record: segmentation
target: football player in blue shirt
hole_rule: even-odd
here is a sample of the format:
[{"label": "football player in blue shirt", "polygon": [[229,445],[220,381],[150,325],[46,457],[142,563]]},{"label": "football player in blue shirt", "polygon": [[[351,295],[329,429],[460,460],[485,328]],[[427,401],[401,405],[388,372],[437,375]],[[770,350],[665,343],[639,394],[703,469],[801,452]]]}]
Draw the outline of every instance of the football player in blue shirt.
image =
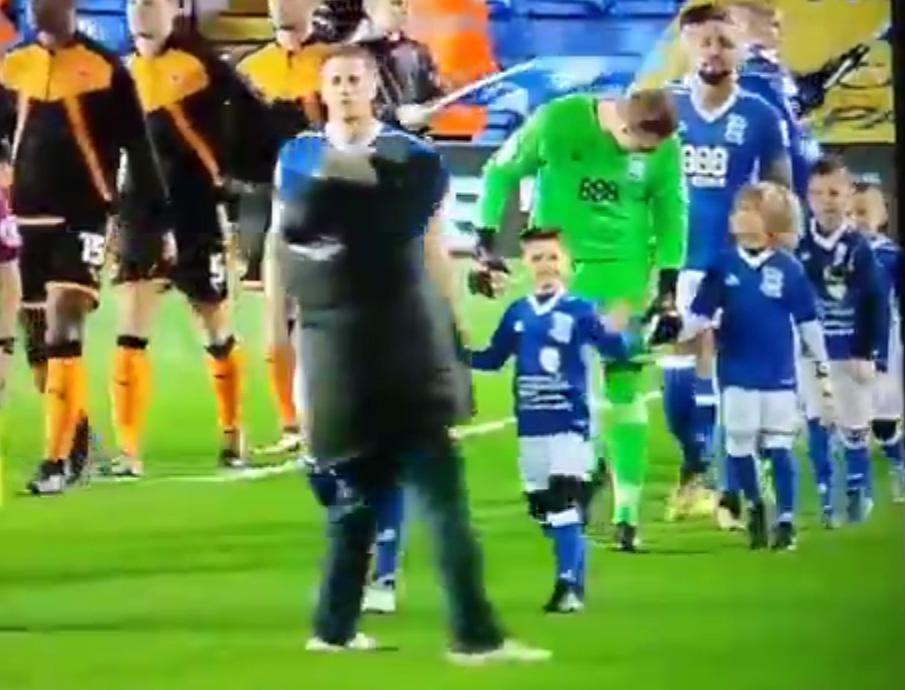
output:
[{"label": "football player in blue shirt", "polygon": [[722,313],[716,337],[717,374],[727,456],[747,500],[750,544],[754,550],[768,546],[766,515],[754,459],[759,452],[770,460],[777,503],[777,515],[772,546],[779,551],[795,549],[795,469],[791,451],[797,433],[798,411],[795,332],[811,354],[813,375],[823,383],[821,400],[823,417],[831,416],[826,347],[818,319],[814,292],[799,260],[781,247],[800,225],[800,207],[792,192],[778,185],[764,182],[745,187],[738,195],[730,221],[736,246],[722,252],[708,271],[684,319],[682,338],[687,338],[708,327],[718,310]]},{"label": "football player in blue shirt", "polygon": [[[870,471],[868,443],[873,411],[873,383],[877,368],[885,368],[885,352],[888,335],[888,302],[883,293],[877,261],[869,242],[855,227],[849,217],[853,191],[851,177],[842,160],[824,156],[812,169],[808,189],[808,204],[812,218],[797,251],[817,295],[819,316],[823,327],[830,359],[829,373],[838,402],[836,425],[844,451],[847,477],[847,517],[850,522],[858,522],[866,517],[872,505],[867,492]],[[832,466],[830,458],[830,429],[817,419],[816,408],[820,389],[812,375],[813,367],[804,367],[802,390],[808,422],[809,452],[814,468],[821,500],[824,525],[829,528],[834,526],[832,495]]]},{"label": "football player in blue shirt", "polygon": [[798,85],[793,74],[781,61],[780,50],[782,23],[778,9],[765,4],[751,1],[739,0],[729,5],[730,16],[737,27],[744,54],[739,71],[739,85],[744,89],[760,96],[781,114],[789,135],[789,148],[792,172],[793,188],[802,200],[806,198],[807,183],[810,167],[820,155],[819,146],[806,130],[801,121],[803,114]]},{"label": "football player in blue shirt", "polygon": [[[594,347],[603,357],[627,359],[636,347],[636,340],[613,329],[625,327],[624,318],[616,315],[608,328],[602,323],[591,302],[569,295],[563,282],[568,260],[557,229],[528,230],[522,237],[523,261],[533,282],[531,294],[512,303],[506,310],[486,349],[471,352],[471,366],[478,370],[497,371],[512,357],[516,358],[513,388],[520,451],[519,468],[530,512],[553,542],[556,562],[556,579],[553,594],[544,608],[548,612],[569,613],[583,609],[585,560],[583,520],[594,456],[589,390],[588,347]],[[621,535],[619,547],[630,552],[637,548],[635,532]]]},{"label": "football player in blue shirt", "polygon": [[889,327],[886,370],[877,373],[874,385],[872,433],[890,464],[892,498],[897,503],[905,503],[905,463],[903,459],[902,424],[903,411],[902,348],[900,311],[901,307],[901,286],[903,263],[901,248],[885,233],[889,223],[886,199],[879,183],[871,181],[859,181],[855,186],[852,209],[852,220],[869,241],[877,259],[884,292],[889,305]]},{"label": "football player in blue shirt", "polygon": [[[689,191],[689,231],[686,263],[678,281],[677,306],[680,312],[687,309],[700,281],[717,256],[730,245],[729,218],[734,198],[741,187],[759,178],[789,185],[791,178],[787,136],[780,114],[762,99],[739,88],[737,68],[740,55],[726,11],[713,4],[695,5],[681,14],[680,23],[683,42],[693,70],[683,86],[675,88],[675,102],[679,114],[685,174]],[[675,356],[664,361],[664,405],[669,427],[683,449],[683,460],[679,486],[669,505],[667,518],[676,519],[701,512],[709,514],[713,509],[712,494],[702,488],[717,413],[713,380],[712,332],[706,329],[690,342],[680,343]]]}]

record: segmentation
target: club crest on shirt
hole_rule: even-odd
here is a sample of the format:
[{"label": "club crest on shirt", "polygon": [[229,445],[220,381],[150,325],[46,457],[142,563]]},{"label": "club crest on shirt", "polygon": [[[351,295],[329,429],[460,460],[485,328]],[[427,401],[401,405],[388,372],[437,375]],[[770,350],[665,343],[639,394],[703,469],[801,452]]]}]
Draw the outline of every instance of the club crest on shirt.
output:
[{"label": "club crest on shirt", "polygon": [[640,181],[644,178],[646,166],[644,157],[639,155],[633,155],[629,160],[628,165],[627,174],[630,179],[634,181]]},{"label": "club crest on shirt", "polygon": [[765,296],[776,299],[781,298],[783,287],[783,272],[773,267],[767,266],[762,270],[760,289]]},{"label": "club crest on shirt", "polygon": [[741,146],[744,144],[748,122],[746,118],[740,115],[734,114],[730,114],[728,119],[724,136],[725,140],[729,143]]},{"label": "club crest on shirt", "polygon": [[570,342],[572,338],[572,333],[574,322],[573,317],[567,314],[557,312],[552,313],[552,324],[550,330],[550,337],[554,340],[560,343],[566,344]]}]

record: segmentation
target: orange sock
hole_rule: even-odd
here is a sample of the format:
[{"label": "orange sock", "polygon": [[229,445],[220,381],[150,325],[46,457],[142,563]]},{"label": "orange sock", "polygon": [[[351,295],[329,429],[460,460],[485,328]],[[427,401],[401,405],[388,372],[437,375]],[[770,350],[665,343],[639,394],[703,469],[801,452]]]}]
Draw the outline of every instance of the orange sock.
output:
[{"label": "orange sock", "polygon": [[77,425],[82,416],[87,400],[87,380],[80,343],[69,343],[61,346],[52,346],[48,362],[47,383],[45,397],[46,431],[45,459],[61,461],[70,454]]},{"label": "orange sock", "polygon": [[299,423],[293,397],[293,380],[295,372],[295,356],[293,348],[289,345],[283,344],[274,346],[270,350],[266,360],[272,394],[277,406],[281,424],[284,429],[297,427]]},{"label": "orange sock", "polygon": [[117,348],[115,352],[111,390],[113,422],[119,448],[124,453],[135,458],[139,457],[141,435],[143,428],[150,395],[150,386],[151,372],[146,350],[148,340],[127,336],[120,336],[117,341]]},{"label": "orange sock", "polygon": [[208,363],[213,382],[217,408],[218,422],[222,430],[236,430],[239,424],[240,410],[241,377],[240,352],[235,340],[231,335],[223,345],[213,345],[206,348],[209,354]]}]

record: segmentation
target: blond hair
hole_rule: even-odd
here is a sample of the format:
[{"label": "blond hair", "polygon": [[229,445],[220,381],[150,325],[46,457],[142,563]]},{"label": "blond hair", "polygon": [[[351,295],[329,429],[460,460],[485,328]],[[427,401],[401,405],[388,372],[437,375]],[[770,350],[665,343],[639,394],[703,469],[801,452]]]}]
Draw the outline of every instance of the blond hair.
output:
[{"label": "blond hair", "polygon": [[763,181],[744,186],[738,193],[735,199],[734,205],[736,209],[742,204],[747,202],[756,206],[763,219],[767,231],[771,238],[775,238],[792,234],[800,235],[802,227],[802,212],[800,204],[797,198],[790,190],[783,186],[775,183]]}]

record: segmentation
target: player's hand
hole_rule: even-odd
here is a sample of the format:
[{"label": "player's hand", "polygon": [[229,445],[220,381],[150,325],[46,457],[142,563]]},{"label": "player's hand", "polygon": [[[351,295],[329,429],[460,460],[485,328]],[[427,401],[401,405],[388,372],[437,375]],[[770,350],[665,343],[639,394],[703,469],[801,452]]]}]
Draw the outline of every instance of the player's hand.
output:
[{"label": "player's hand", "polygon": [[339,151],[332,147],[327,147],[323,160],[321,170],[324,177],[343,180],[360,184],[371,186],[377,185],[378,181],[377,173],[371,158],[372,150]]},{"label": "player's hand", "polygon": [[856,383],[864,385],[869,384],[873,379],[875,375],[875,366],[873,361],[869,360],[849,360],[845,365],[849,375]]},{"label": "player's hand", "polygon": [[816,369],[816,381],[819,388],[820,397],[818,415],[821,422],[824,426],[831,427],[835,426],[836,416],[836,411],[835,398],[829,376],[829,369],[827,363],[813,362]]},{"label": "player's hand", "polygon": [[397,107],[395,112],[398,122],[405,128],[411,130],[423,129],[429,122],[431,115],[427,108],[422,105],[416,104],[405,104]]},{"label": "player's hand", "polygon": [[632,311],[629,304],[625,302],[620,302],[602,316],[602,322],[604,327],[611,331],[625,331],[629,324],[632,315]]},{"label": "player's hand", "polygon": [[479,229],[477,232],[479,240],[476,249],[475,265],[470,271],[468,277],[468,289],[473,294],[479,294],[492,299],[497,297],[505,291],[510,271],[505,261],[495,252],[495,231],[488,229]]}]

